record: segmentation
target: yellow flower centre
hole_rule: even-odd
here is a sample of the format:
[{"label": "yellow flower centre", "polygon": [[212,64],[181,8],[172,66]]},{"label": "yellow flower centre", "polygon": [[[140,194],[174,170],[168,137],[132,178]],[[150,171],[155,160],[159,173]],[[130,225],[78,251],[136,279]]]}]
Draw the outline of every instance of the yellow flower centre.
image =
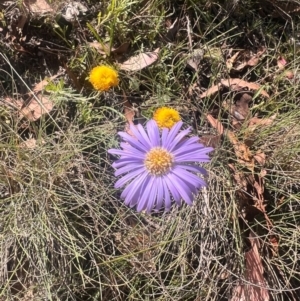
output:
[{"label": "yellow flower centre", "polygon": [[181,118],[178,111],[174,109],[166,107],[161,107],[154,112],[153,117],[160,129],[161,128],[167,128],[171,129],[175,123],[179,122],[181,119]]},{"label": "yellow flower centre", "polygon": [[101,91],[107,91],[112,87],[117,86],[119,83],[118,73],[115,70],[108,66],[102,65],[103,66],[98,66],[92,69],[90,73],[89,80],[95,89]]},{"label": "yellow flower centre", "polygon": [[150,174],[159,176],[160,175],[166,174],[171,168],[173,164],[174,158],[172,154],[166,150],[160,147],[155,147],[150,150],[146,155],[144,162],[146,168],[149,172]]}]

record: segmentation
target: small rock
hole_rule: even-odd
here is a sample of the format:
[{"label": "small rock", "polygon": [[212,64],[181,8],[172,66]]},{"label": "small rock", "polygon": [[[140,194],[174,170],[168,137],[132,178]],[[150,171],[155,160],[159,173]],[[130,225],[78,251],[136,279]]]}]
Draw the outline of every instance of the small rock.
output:
[{"label": "small rock", "polygon": [[70,22],[75,21],[80,14],[84,14],[83,15],[87,12],[88,9],[81,3],[76,1],[74,1],[69,3],[64,7],[63,11],[62,16],[66,20]]}]

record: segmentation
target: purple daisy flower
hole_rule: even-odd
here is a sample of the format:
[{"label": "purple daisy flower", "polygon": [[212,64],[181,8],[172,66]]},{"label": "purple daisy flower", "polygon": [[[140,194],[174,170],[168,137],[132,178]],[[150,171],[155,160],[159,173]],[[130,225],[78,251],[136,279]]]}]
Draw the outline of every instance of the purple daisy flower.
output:
[{"label": "purple daisy flower", "polygon": [[128,133],[122,132],[117,133],[125,140],[120,145],[123,149],[111,149],[107,151],[111,154],[119,155],[120,157],[112,166],[116,169],[115,176],[123,175],[115,184],[115,188],[120,188],[127,184],[121,195],[121,197],[126,205],[130,207],[136,207],[138,212],[144,210],[149,213],[153,210],[158,211],[163,207],[169,212],[173,199],[180,206],[183,199],[188,205],[192,205],[193,197],[202,187],[206,186],[206,182],[195,174],[199,173],[204,175],[208,172],[203,168],[197,165],[198,162],[209,162],[209,157],[207,154],[214,149],[210,147],[206,147],[199,143],[199,137],[188,138],[185,136],[191,132],[190,128],[185,130],[180,131],[183,123],[181,121],[177,123],[170,129],[164,128],[160,134],[158,126],[154,120],[147,121],[147,133],[140,124],[136,126],[132,125],[129,127],[135,137],[130,136]]}]

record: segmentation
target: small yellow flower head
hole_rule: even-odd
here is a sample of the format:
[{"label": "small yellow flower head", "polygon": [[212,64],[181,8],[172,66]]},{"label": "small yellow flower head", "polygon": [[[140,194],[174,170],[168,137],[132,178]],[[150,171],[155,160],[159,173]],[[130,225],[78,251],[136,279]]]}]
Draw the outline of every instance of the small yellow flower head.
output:
[{"label": "small yellow flower head", "polygon": [[159,128],[167,128],[171,129],[175,123],[179,122],[181,119],[181,118],[178,111],[174,109],[166,107],[161,107],[156,110],[153,115],[153,118],[156,122]]},{"label": "small yellow flower head", "polygon": [[119,83],[118,73],[112,68],[111,67],[102,65],[103,66],[98,66],[93,68],[90,73],[89,78],[89,80],[95,89],[99,91],[107,91],[112,87],[117,86]]}]

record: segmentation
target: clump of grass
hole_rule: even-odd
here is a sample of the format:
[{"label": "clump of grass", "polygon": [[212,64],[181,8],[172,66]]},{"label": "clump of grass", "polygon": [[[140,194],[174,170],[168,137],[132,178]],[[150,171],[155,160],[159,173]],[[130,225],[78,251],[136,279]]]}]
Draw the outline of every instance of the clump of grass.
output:
[{"label": "clump of grass", "polygon": [[[112,180],[104,167],[106,160],[106,148],[114,144],[112,133],[115,127],[110,121],[103,117],[106,121],[104,127],[100,125],[96,128],[88,127],[81,129],[74,123],[62,132],[57,131],[52,134],[47,134],[41,130],[35,136],[36,144],[33,148],[27,147],[24,140],[19,136],[16,128],[9,128],[5,134],[6,141],[2,141],[1,162],[1,187],[5,188],[4,195],[1,199],[1,256],[1,294],[8,300],[13,297],[20,297],[29,290],[35,295],[62,298],[82,293],[83,285],[88,282],[83,271],[93,257],[91,250],[96,238],[103,230],[99,218],[104,216],[109,207],[110,202],[114,197],[109,192]],[[76,288],[79,283],[81,289]]]},{"label": "clump of grass", "polygon": [[[265,271],[265,277],[270,288],[270,293],[275,300],[281,296],[285,298],[294,298],[298,293],[300,281],[299,268],[299,261],[297,257],[299,253],[299,245],[296,237],[298,232],[300,207],[299,198],[299,168],[300,144],[299,128],[297,120],[299,119],[299,111],[293,109],[295,99],[289,97],[291,90],[286,90],[286,94],[285,98],[280,100],[289,104],[289,110],[280,111],[280,103],[276,113],[276,117],[270,125],[259,126],[250,134],[256,138],[252,146],[253,150],[258,150],[262,152],[266,155],[266,161],[264,165],[257,169],[257,175],[264,173],[263,180],[263,185],[264,205],[269,221],[265,219],[262,215],[258,215],[247,225],[256,231],[263,243],[262,251]],[[268,113],[274,117],[275,111]]]}]

